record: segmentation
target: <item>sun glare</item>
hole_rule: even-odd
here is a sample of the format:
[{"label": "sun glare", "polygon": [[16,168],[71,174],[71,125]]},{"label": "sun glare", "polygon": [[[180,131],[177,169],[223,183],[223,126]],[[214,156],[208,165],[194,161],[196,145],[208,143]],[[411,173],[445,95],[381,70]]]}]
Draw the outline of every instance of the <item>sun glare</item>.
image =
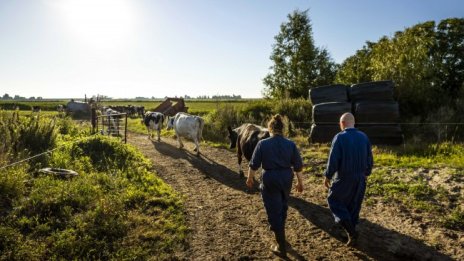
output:
[{"label": "sun glare", "polygon": [[132,6],[130,0],[61,0],[54,3],[63,17],[64,22],[70,32],[76,37],[78,41],[96,48],[110,48],[124,43],[130,38],[130,34],[133,30],[135,14]]}]

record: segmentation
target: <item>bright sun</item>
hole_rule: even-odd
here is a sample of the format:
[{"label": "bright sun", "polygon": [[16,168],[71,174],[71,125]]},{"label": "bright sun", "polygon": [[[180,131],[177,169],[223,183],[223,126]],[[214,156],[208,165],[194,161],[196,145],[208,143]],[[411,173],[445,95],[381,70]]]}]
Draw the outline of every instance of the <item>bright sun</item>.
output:
[{"label": "bright sun", "polygon": [[134,11],[132,6],[130,0],[61,0],[54,3],[59,10],[70,32],[75,35],[78,41],[96,48],[110,48],[127,41],[134,26]]}]

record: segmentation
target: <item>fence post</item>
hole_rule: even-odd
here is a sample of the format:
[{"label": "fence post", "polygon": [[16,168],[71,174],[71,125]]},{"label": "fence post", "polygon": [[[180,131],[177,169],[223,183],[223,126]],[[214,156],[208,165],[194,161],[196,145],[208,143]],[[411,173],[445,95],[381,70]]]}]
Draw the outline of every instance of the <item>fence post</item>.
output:
[{"label": "fence post", "polygon": [[91,134],[95,134],[96,131],[95,131],[97,127],[96,124],[97,126],[97,121],[96,110],[97,109],[93,108],[91,110],[91,124],[92,128],[91,130]]},{"label": "fence post", "polygon": [[127,124],[128,126],[127,119],[127,114],[125,114],[125,121],[124,136],[124,141],[126,145],[127,142]]}]

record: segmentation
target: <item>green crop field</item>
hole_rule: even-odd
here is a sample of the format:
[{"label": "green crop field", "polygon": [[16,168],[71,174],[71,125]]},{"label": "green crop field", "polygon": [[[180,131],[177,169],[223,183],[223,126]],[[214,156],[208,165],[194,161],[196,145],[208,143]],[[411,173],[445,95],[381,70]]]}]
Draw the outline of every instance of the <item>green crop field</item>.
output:
[{"label": "green crop field", "polygon": [[[33,106],[39,106],[42,111],[55,111],[59,105],[66,105],[70,100],[23,100],[19,101],[11,100],[0,100],[0,109],[9,110],[13,110],[17,108],[22,111],[31,111]],[[226,100],[205,100],[185,99],[185,106],[188,107],[189,112],[195,114],[205,114],[221,106],[225,105],[238,106],[236,107],[242,106],[252,101],[256,101],[257,99]],[[135,106],[144,106],[146,110],[153,110],[164,101],[160,99],[148,100],[115,99],[113,100],[105,100],[101,102],[101,106],[126,106],[130,105]]]}]

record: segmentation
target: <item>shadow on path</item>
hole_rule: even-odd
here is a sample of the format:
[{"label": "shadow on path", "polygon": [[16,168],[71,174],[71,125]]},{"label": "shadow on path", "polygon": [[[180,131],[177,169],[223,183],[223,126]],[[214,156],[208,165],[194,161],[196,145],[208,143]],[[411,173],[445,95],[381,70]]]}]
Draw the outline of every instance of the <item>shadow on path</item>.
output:
[{"label": "shadow on path", "polygon": [[[249,193],[250,193],[245,183],[245,179],[239,177],[239,175],[234,171],[225,166],[218,163],[214,160],[208,157],[203,154],[197,155],[191,152],[184,149],[180,149],[170,144],[165,143],[153,142],[155,149],[162,154],[170,157],[174,159],[183,159],[188,161],[193,167],[201,172],[206,178],[210,178],[214,179],[223,184],[231,188]],[[257,191],[257,183],[256,188],[252,191]]]},{"label": "shadow on path", "polygon": [[[359,259],[364,260],[372,259],[379,260],[454,260],[419,240],[392,230],[388,229],[364,219],[363,218],[358,226],[360,234],[356,248],[359,252],[355,253]],[[198,156],[184,149],[179,149],[173,145],[162,142],[153,142],[154,148],[159,152],[174,159],[182,159],[186,160],[195,168],[205,175],[205,178],[211,178],[231,188],[249,193],[248,189],[245,184],[245,180],[232,170],[201,154]],[[341,242],[345,242],[344,233],[335,225],[333,217],[329,209],[309,202],[297,197],[290,197],[289,206],[294,208],[305,218],[316,226]],[[257,185],[252,191],[253,194],[258,192]]]},{"label": "shadow on path", "polygon": [[[388,229],[364,219],[361,219],[359,226],[358,224],[359,234],[358,244],[354,247],[362,253],[356,253],[361,260],[367,260],[370,258],[377,260],[454,260],[451,258],[441,253],[419,240],[392,230]],[[335,225],[333,217],[329,209],[292,196],[288,204],[294,208],[304,217],[313,224],[343,243],[346,241],[345,234],[339,227]]]}]

